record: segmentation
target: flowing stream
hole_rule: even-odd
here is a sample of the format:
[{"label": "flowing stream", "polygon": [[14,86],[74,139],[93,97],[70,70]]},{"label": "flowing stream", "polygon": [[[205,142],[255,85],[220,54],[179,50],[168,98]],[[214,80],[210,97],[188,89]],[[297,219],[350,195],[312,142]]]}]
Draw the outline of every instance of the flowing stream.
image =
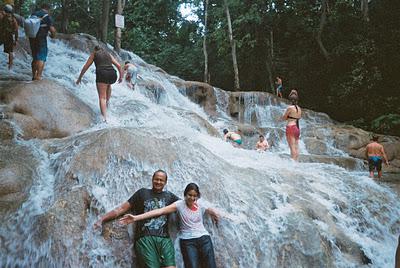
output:
[{"label": "flowing stream", "polygon": [[[98,216],[98,211],[108,211],[127,199],[140,187],[150,187],[150,173],[159,168],[166,169],[169,174],[167,189],[181,197],[185,186],[190,182],[198,183],[205,199],[212,203],[224,215],[218,227],[207,218],[206,226],[213,239],[218,266],[226,267],[393,267],[395,249],[400,228],[400,198],[389,188],[370,179],[361,169],[352,172],[331,164],[293,162],[286,156],[289,152],[285,139],[278,133],[283,133],[285,125],[279,119],[287,107],[285,103],[277,102],[271,97],[260,98],[259,93],[241,93],[239,103],[243,106],[237,120],[243,124],[252,124],[263,130],[267,138],[274,141],[274,147],[266,153],[259,153],[254,150],[235,148],[218,137],[211,136],[200,120],[207,122],[221,133],[224,127],[237,125],[228,112],[229,94],[215,87],[218,116],[211,117],[198,105],[192,102],[172,81],[180,79],[160,72],[130,52],[131,59],[140,66],[138,84],[133,92],[124,83],[114,84],[107,124],[97,123],[82,133],[60,140],[52,140],[47,143],[58,147],[63,142],[71,146],[63,151],[49,153],[41,140],[18,141],[21,145],[30,147],[39,164],[34,173],[33,184],[27,200],[18,211],[7,217],[0,227],[0,267],[78,267],[88,265],[94,267],[129,267],[132,249],[131,242],[119,256],[113,250],[114,245],[91,228]],[[79,182],[72,190],[86,187],[93,201],[86,217],[86,225],[82,233],[80,247],[75,247],[72,240],[61,232],[40,240],[41,228],[39,218],[47,212],[57,198],[55,190],[67,173],[75,164],[74,159],[82,151],[90,148],[90,138],[109,131],[113,133],[119,129],[124,129],[148,145],[148,152],[131,152],[124,158],[109,154],[104,173],[79,178]],[[88,70],[79,86],[74,84],[88,55],[70,48],[61,41],[51,41],[44,76],[63,85],[92,108],[100,116],[95,81],[94,65]],[[301,130],[335,123],[324,114],[311,113],[301,120]],[[12,72],[30,79],[30,58],[22,59],[17,58]],[[335,142],[326,138],[327,155],[339,157],[349,156],[334,146]],[[159,159],[146,161],[146,153],[159,151]],[[175,241],[178,267],[183,267],[177,241]],[[165,145],[154,146],[151,140],[161,140]],[[59,248],[54,236],[65,246],[62,253]],[[170,164],[167,160],[170,153],[177,157]],[[309,154],[302,142],[300,148],[302,154]],[[119,146],[119,140],[113,138],[110,142]],[[1,73],[7,72],[4,63],[0,68]],[[6,57],[2,53],[0,60],[5,63]],[[193,121],[193,114],[200,119]]]}]

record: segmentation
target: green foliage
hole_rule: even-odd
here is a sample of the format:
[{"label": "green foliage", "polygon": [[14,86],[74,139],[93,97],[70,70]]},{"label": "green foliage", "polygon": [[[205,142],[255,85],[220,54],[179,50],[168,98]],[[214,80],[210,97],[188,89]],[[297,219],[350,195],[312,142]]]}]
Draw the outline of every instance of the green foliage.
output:
[{"label": "green foliage", "polygon": [[400,136],[400,115],[398,114],[386,114],[388,115],[383,115],[375,119],[371,122],[371,129],[376,132],[381,133],[390,133],[394,135]]},{"label": "green foliage", "polygon": [[[376,128],[375,123],[383,115],[400,114],[399,97],[397,91],[400,87],[400,55],[399,51],[400,35],[400,1],[385,0],[369,1],[369,21],[365,20],[361,12],[360,1],[336,0],[327,0],[328,5],[326,21],[320,38],[329,55],[328,60],[323,54],[316,38],[319,30],[321,18],[321,1],[295,0],[227,0],[231,15],[234,38],[236,42],[240,81],[242,90],[265,90],[270,87],[268,67],[271,63],[272,77],[279,75],[283,78],[285,96],[293,86],[299,90],[301,105],[313,109],[326,112],[337,120],[353,122],[371,129]],[[203,45],[204,27],[204,0],[127,0],[124,12],[126,28],[122,32],[122,47],[132,51],[147,61],[187,80],[202,80],[204,67]],[[207,45],[211,84],[228,90],[233,88],[233,73],[231,51],[228,34],[224,2],[220,0],[209,0],[208,16]],[[53,6],[56,26],[60,26],[63,16],[62,3],[66,4],[63,11],[68,10],[68,30],[98,35],[101,15],[102,0],[75,1],[48,0]],[[183,19],[179,9],[182,4],[190,4],[198,18],[197,22]],[[117,0],[111,0],[110,24],[112,23]],[[112,40],[114,27],[109,26],[109,40]],[[26,0],[23,9],[28,9],[33,1]],[[383,131],[394,131],[392,127]]]}]

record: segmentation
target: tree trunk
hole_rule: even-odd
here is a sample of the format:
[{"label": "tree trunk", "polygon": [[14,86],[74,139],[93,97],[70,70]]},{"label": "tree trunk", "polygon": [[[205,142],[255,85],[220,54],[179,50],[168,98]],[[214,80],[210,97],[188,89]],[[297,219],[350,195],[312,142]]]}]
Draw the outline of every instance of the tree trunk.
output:
[{"label": "tree trunk", "polygon": [[69,0],[62,0],[62,11],[61,9],[62,17],[61,28],[61,32],[66,33],[68,33],[69,15],[69,11],[68,13],[69,7]]},{"label": "tree trunk", "polygon": [[275,92],[273,76],[274,68],[273,64],[274,54],[274,46],[273,31],[274,30],[270,29],[269,34],[269,39],[267,39],[267,46],[268,50],[267,51],[266,66],[268,74],[268,79],[270,87],[269,88],[273,95]]},{"label": "tree trunk", "polygon": [[321,3],[321,17],[316,39],[322,53],[326,60],[330,60],[330,58],[329,54],[324,45],[322,41],[322,34],[324,27],[326,23],[327,15],[327,0],[322,0]]},{"label": "tree trunk", "polygon": [[368,8],[368,0],[361,0],[361,9],[362,15],[364,20],[368,22],[369,21]]},{"label": "tree trunk", "polygon": [[204,62],[204,82],[206,83],[210,83],[209,77],[208,62],[208,55],[206,42],[208,33],[208,28],[207,24],[208,16],[208,6],[209,0],[205,0],[204,3],[204,10],[205,14],[204,25],[204,31],[203,44]]},{"label": "tree trunk", "polygon": [[109,18],[110,4],[110,0],[103,0],[102,3],[102,8],[101,21],[101,25],[100,40],[106,43],[107,41],[108,26]]},{"label": "tree trunk", "polygon": [[[114,38],[114,50],[119,54],[121,50],[121,28],[115,27]],[[117,14],[122,15],[124,7],[125,7],[125,0],[118,0],[117,3]]]},{"label": "tree trunk", "polygon": [[227,17],[228,24],[229,38],[231,46],[232,52],[232,56],[234,73],[235,79],[234,90],[237,91],[240,89],[239,72],[237,63],[236,48],[236,43],[234,39],[233,38],[233,34],[231,20],[229,9],[228,5],[227,0],[224,0],[225,9]]}]

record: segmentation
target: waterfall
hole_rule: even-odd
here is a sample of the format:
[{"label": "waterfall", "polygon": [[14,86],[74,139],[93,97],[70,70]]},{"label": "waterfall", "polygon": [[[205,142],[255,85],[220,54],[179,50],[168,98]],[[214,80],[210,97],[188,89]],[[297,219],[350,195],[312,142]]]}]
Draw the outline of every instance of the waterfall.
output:
[{"label": "waterfall", "polygon": [[[131,90],[123,83],[113,85],[111,103],[108,112],[109,124],[99,123],[80,133],[61,139],[17,141],[21,146],[29,148],[38,164],[33,173],[33,182],[27,199],[17,211],[4,217],[0,230],[0,267],[129,267],[132,260],[132,230],[113,223],[108,241],[92,227],[99,215],[125,201],[139,188],[151,186],[150,175],[160,167],[170,173],[167,188],[181,198],[186,183],[197,182],[204,198],[220,211],[222,218],[218,227],[206,217],[206,227],[212,236],[218,267],[359,267],[364,265],[370,267],[393,267],[395,249],[400,228],[400,204],[398,196],[386,186],[370,179],[360,169],[353,171],[331,164],[294,162],[285,156],[289,151],[283,135],[285,124],[279,120],[288,105],[283,102],[277,102],[275,98],[254,92],[237,94],[237,113],[235,121],[229,111],[230,94],[217,88],[213,89],[217,102],[217,116],[208,115],[203,108],[189,99],[183,89],[176,86],[178,78],[165,73],[129,52],[130,59],[139,66],[139,78],[135,90]],[[95,81],[94,65],[88,70],[79,86],[74,83],[88,57],[87,53],[71,49],[64,42],[49,41],[49,55],[43,78],[58,81],[100,116]],[[252,149],[251,143],[244,149],[235,148],[215,135],[210,135],[210,128],[220,133],[225,126],[235,127],[239,125],[252,125],[274,143],[274,149],[265,153],[259,153]],[[301,123],[302,138],[314,137],[312,133],[317,127],[326,148],[326,155],[334,157],[349,157],[346,153],[336,147],[326,126],[336,124],[327,115],[306,111]],[[6,65],[0,66],[0,73],[30,79],[30,58],[16,57],[14,69],[8,74]],[[183,267],[175,230],[171,229],[172,236],[175,240],[177,265]],[[61,210],[76,212],[76,219],[67,219],[60,215]],[[88,204],[66,202],[69,196],[82,197]],[[309,156],[305,143],[301,141],[301,153]],[[0,60],[6,61],[3,53]]]}]

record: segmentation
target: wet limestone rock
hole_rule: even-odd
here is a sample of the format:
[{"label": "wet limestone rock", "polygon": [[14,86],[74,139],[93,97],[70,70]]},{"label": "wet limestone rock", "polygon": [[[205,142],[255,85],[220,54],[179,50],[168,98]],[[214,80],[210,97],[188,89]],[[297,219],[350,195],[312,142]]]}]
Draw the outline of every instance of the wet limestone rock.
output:
[{"label": "wet limestone rock", "polygon": [[0,215],[4,215],[17,209],[27,199],[32,182],[34,178],[36,169],[38,164],[29,148],[25,146],[17,145],[11,143],[7,144],[1,143],[0,148]]},{"label": "wet limestone rock", "polygon": [[[7,141],[11,141],[14,137],[14,129],[10,121],[6,120],[1,120],[0,118],[0,140],[3,142]],[[1,117],[1,113],[0,115]]]},{"label": "wet limestone rock", "polygon": [[26,82],[12,83],[0,91],[0,101],[3,107],[7,105],[8,115],[22,130],[22,134],[24,139],[37,138],[44,139],[42,138],[64,137],[81,131],[86,129],[95,122],[95,114],[88,106],[76,97],[65,88],[57,83],[52,81],[45,80],[41,81],[25,83]]},{"label": "wet limestone rock", "polygon": [[327,147],[326,143],[322,141],[315,138],[312,138],[306,137],[302,139],[304,141],[306,148],[309,153],[319,155],[323,155],[327,153]]},{"label": "wet limestone rock", "polygon": [[198,104],[203,107],[207,114],[211,116],[215,116],[217,114],[216,109],[216,102],[217,104],[216,96],[214,90],[212,86],[206,83],[201,82],[191,81],[177,80],[173,81],[178,88],[184,90],[188,98],[192,101]]}]

